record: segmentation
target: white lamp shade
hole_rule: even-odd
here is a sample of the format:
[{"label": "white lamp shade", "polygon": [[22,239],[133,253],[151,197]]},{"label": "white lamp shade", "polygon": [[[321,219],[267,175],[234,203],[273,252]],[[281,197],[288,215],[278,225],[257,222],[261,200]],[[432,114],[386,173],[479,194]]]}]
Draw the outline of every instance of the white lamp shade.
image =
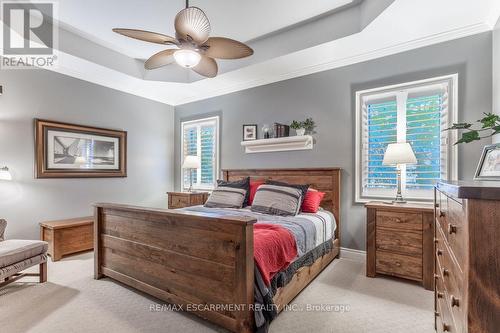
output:
[{"label": "white lamp shade", "polygon": [[6,167],[2,167],[4,168],[0,168],[0,180],[8,180],[8,181],[12,180],[12,176],[8,168]]},{"label": "white lamp shade", "polygon": [[392,144],[388,144],[387,148],[384,155],[383,161],[382,165],[412,164],[416,164],[417,160],[415,155],[410,144],[408,143],[394,143]]},{"label": "white lamp shade", "polygon": [[199,157],[194,155],[189,155],[185,157],[182,167],[184,169],[196,169],[200,167],[201,166],[201,162]]}]

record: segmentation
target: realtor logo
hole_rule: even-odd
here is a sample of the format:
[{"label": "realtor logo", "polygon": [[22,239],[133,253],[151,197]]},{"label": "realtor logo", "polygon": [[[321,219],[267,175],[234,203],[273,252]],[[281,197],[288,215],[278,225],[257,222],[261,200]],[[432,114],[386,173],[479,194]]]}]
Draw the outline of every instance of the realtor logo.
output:
[{"label": "realtor logo", "polygon": [[57,59],[56,51],[57,29],[55,17],[57,3],[45,1],[41,2],[31,1],[1,1],[2,35],[2,58],[1,65],[2,69],[8,69],[46,67],[55,67],[55,63]]}]

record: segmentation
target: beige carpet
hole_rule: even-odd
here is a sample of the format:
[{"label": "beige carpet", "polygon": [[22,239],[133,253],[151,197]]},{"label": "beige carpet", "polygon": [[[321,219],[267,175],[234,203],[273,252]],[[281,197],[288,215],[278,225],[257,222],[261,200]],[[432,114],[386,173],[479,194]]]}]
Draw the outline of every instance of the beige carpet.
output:
[{"label": "beige carpet", "polygon": [[[189,314],[169,311],[159,312],[151,311],[150,307],[161,302],[108,279],[93,280],[93,253],[86,253],[64,259],[56,263],[49,262],[49,282],[45,284],[17,283],[0,290],[0,331],[8,333],[27,332],[53,333],[60,332],[184,332],[220,332],[224,331]],[[272,323],[270,332],[303,332],[402,333],[411,332],[420,333],[433,332],[433,294],[414,284],[387,278],[365,278],[363,263],[342,259],[334,262],[310,285],[295,299],[293,308],[283,313]],[[321,311],[304,311],[308,304],[343,305],[348,311],[343,312]]]}]

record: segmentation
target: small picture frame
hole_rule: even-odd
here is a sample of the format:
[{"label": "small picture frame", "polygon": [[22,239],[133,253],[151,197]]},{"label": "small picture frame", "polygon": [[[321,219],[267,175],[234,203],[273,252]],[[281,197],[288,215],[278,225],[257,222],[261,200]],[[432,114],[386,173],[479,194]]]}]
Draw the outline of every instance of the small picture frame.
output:
[{"label": "small picture frame", "polygon": [[243,125],[243,141],[248,141],[257,140],[257,125],[255,124],[245,124],[247,125]]},{"label": "small picture frame", "polygon": [[487,180],[500,181],[500,143],[498,144],[489,145],[484,147],[476,172],[474,179],[477,180]]}]

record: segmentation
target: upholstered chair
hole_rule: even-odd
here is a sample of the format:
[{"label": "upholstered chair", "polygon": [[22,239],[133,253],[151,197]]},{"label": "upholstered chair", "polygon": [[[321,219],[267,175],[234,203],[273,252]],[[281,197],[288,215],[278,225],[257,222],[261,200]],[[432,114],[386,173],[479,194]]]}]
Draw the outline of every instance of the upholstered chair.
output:
[{"label": "upholstered chair", "polygon": [[[5,240],[5,231],[7,224],[6,220],[0,219],[0,288],[26,276],[38,276],[40,284],[47,281],[47,252],[48,246],[47,242],[34,240]],[[35,265],[39,265],[39,273],[23,273],[23,271]]]}]

